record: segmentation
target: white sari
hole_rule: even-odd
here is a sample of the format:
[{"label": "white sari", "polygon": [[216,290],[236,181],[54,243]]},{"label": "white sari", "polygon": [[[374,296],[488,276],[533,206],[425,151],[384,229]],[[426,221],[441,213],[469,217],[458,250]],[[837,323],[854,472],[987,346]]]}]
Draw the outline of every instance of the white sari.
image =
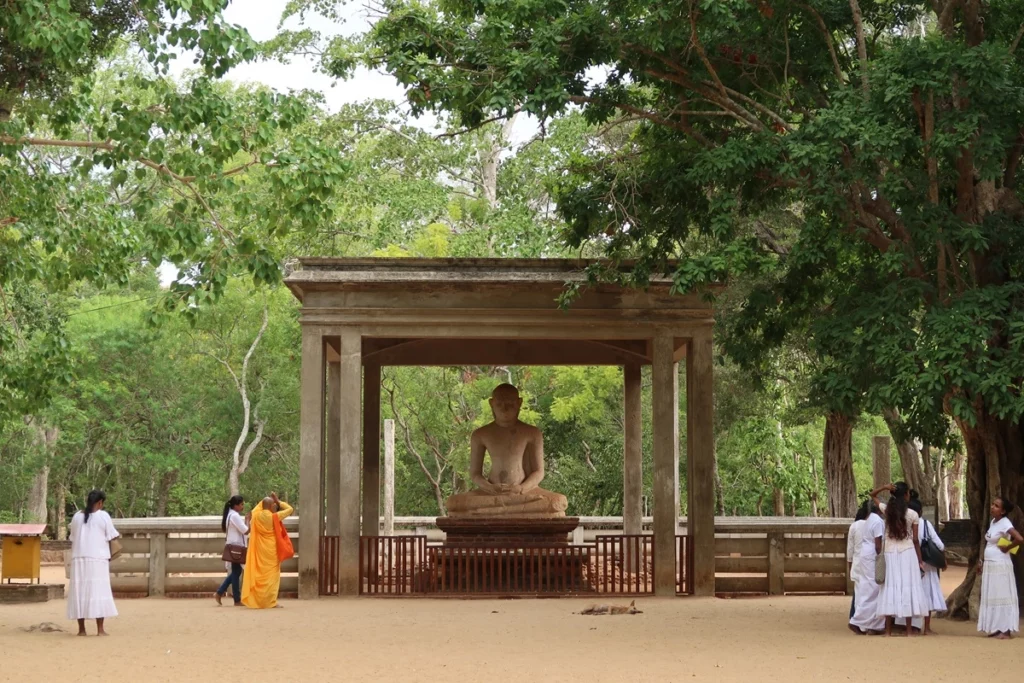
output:
[{"label": "white sari", "polygon": [[855,598],[854,616],[849,620],[850,624],[863,631],[881,631],[885,625],[884,618],[877,615],[877,609],[880,587],[875,581],[874,570],[876,554],[875,539],[883,536],[885,528],[883,519],[873,512],[868,518],[861,531],[861,540],[856,561],[854,562]]},{"label": "white sari", "polygon": [[1000,538],[1010,539],[1009,531],[1014,528],[1008,518],[1004,517],[997,521],[993,520],[985,536],[986,542],[982,574],[982,584],[978,623],[978,630],[986,633],[1019,632],[1019,613],[1018,596],[1012,562],[1009,553],[1004,553],[999,549],[998,542]]}]

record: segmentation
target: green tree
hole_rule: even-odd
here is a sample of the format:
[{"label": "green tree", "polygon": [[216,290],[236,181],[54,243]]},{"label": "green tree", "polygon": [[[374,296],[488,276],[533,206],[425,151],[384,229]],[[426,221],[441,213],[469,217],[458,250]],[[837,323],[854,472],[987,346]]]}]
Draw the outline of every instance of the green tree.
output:
[{"label": "green tree", "polygon": [[[255,57],[255,45],[244,30],[223,22],[221,0],[61,0],[9,3],[0,17],[0,233],[0,415],[26,414],[44,408],[55,386],[66,380],[68,358],[59,328],[34,330],[39,338],[27,338],[11,299],[29,295],[35,286],[56,293],[78,283],[122,285],[139,261],[175,263],[183,275],[161,301],[164,309],[190,312],[221,295],[230,274],[247,271],[257,282],[274,283],[280,279],[279,263],[267,245],[270,236],[330,220],[330,197],[346,171],[340,149],[322,147],[315,136],[303,135],[301,124],[319,116],[319,103],[308,94],[280,95],[261,89],[228,87],[218,80],[234,65]],[[197,68],[179,83],[166,76],[170,62],[178,50],[194,55]],[[261,192],[256,198],[246,192],[249,176],[259,176]]]},{"label": "green tree", "polygon": [[[545,119],[577,103],[592,123],[626,115],[642,121],[627,148],[588,150],[561,188],[560,207],[572,226],[575,245],[600,236],[610,257],[637,256],[636,280],[667,269],[666,258],[683,257],[673,271],[679,290],[779,267],[779,260],[749,228],[745,220],[799,201],[803,207],[799,236],[785,266],[810,288],[840,262],[854,265],[848,287],[824,295],[834,303],[832,334],[845,340],[845,374],[874,372],[867,400],[885,399],[923,432],[945,412],[958,422],[968,453],[968,505],[977,541],[986,518],[986,503],[999,494],[1016,497],[1022,485],[1024,343],[1022,206],[1017,187],[1024,88],[1020,37],[1024,5],[1006,0],[984,4],[968,0],[868,3],[855,0],[811,0],[807,2],[685,1],[662,3],[455,2],[427,3],[392,0],[384,4],[388,14],[372,28],[363,53],[369,63],[385,67],[405,85],[412,109],[453,111],[469,126],[524,110]],[[949,602],[955,613],[964,611],[973,573]]]}]

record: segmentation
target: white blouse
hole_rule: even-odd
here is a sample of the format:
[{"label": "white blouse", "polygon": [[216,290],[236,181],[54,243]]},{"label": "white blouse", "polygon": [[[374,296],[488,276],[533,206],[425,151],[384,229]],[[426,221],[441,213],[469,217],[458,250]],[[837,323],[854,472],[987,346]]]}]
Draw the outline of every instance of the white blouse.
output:
[{"label": "white blouse", "polygon": [[232,545],[247,546],[247,535],[249,530],[242,515],[233,509],[228,511],[226,543]]},{"label": "white blouse", "polygon": [[74,515],[70,525],[69,534],[72,550],[72,559],[79,558],[106,560],[110,559],[109,541],[120,535],[115,528],[109,515],[106,511],[100,510],[90,514],[89,518],[86,522],[83,511],[79,511]]}]

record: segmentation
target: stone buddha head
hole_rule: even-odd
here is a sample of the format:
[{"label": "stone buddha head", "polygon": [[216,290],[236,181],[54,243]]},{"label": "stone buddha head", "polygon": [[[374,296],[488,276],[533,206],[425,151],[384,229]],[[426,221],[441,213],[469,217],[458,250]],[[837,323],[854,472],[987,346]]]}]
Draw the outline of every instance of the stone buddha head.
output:
[{"label": "stone buddha head", "polygon": [[497,386],[492,392],[489,402],[495,421],[499,426],[510,427],[517,423],[522,404],[522,400],[516,387],[506,382]]}]

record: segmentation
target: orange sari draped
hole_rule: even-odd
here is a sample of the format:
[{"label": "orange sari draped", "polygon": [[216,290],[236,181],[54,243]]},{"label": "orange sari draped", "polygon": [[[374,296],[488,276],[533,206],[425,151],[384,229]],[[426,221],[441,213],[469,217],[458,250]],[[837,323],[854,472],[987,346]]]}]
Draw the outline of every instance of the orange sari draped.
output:
[{"label": "orange sari draped", "polygon": [[264,509],[262,501],[253,508],[246,564],[242,579],[242,603],[248,607],[256,609],[272,608],[276,606],[280,583],[280,570],[281,562],[292,557],[294,553],[292,543],[285,530],[282,521],[293,513],[293,508],[286,503],[281,502],[279,512],[273,513]]}]

